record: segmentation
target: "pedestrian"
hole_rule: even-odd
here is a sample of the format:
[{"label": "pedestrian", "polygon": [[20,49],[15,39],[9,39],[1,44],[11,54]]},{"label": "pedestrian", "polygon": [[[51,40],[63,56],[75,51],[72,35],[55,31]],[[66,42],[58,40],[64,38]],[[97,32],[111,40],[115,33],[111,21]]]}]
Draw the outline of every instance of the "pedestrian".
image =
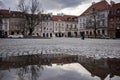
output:
[{"label": "pedestrian", "polygon": [[81,32],[81,38],[83,41],[85,37],[84,36],[84,32]]}]

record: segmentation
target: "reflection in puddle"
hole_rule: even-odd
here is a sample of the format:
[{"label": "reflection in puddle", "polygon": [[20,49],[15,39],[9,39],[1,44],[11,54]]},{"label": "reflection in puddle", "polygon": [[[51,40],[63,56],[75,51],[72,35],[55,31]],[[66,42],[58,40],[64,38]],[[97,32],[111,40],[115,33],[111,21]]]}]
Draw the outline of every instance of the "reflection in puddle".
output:
[{"label": "reflection in puddle", "polygon": [[84,56],[60,54],[40,54],[42,55],[38,54],[40,55],[32,55],[16,56],[0,58],[0,80],[111,80],[109,79],[116,80],[120,80],[120,59],[112,58],[111,60],[110,58],[96,59],[90,57],[88,58]]}]

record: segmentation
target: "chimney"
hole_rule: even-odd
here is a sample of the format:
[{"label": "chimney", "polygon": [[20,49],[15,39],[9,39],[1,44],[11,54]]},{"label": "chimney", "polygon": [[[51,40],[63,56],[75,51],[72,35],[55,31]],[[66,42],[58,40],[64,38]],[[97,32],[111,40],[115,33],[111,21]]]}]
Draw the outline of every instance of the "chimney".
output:
[{"label": "chimney", "polygon": [[92,2],[92,5],[96,4],[94,3],[96,2]]},{"label": "chimney", "polygon": [[112,7],[115,3],[115,2],[111,0],[110,3]]},{"label": "chimney", "polygon": [[10,7],[9,9],[9,14],[10,12]]}]

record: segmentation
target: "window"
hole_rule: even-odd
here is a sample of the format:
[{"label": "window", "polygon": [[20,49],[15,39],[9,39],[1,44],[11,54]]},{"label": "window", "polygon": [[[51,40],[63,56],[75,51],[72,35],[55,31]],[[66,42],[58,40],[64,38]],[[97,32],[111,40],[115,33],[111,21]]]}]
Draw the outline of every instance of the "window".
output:
[{"label": "window", "polygon": [[113,18],[110,18],[110,21],[113,21]]},{"label": "window", "polygon": [[15,14],[13,14],[13,17],[15,17]]},{"label": "window", "polygon": [[72,28],[72,23],[71,25],[71,30]]},{"label": "window", "polygon": [[117,29],[120,29],[120,24],[117,24]]},{"label": "window", "polygon": [[62,31],[64,31],[64,27],[62,27]]},{"label": "window", "polygon": [[87,36],[88,35],[88,31],[86,31]]},{"label": "window", "polygon": [[117,21],[120,21],[120,17],[119,18],[118,16]]},{"label": "window", "polygon": [[105,26],[105,20],[101,21],[104,23],[101,25]]},{"label": "window", "polygon": [[57,32],[57,27],[56,30]]},{"label": "window", "polygon": [[104,18],[105,16],[106,15],[102,14],[101,17]]},{"label": "window", "polygon": [[2,30],[2,25],[0,23],[0,30]]},{"label": "window", "polygon": [[91,37],[92,33],[90,30],[90,35]]},{"label": "window", "polygon": [[117,14],[120,14],[120,9],[117,9]]},{"label": "window", "polygon": [[48,17],[48,20],[50,20],[50,17]]},{"label": "window", "polygon": [[110,28],[109,26],[110,29],[114,28],[114,24],[110,24]]},{"label": "window", "polygon": [[77,25],[75,25],[75,28],[77,28]]},{"label": "window", "polygon": [[98,34],[100,34],[100,30],[98,30]]},{"label": "window", "polygon": [[52,28],[49,29],[52,30]]},{"label": "window", "polygon": [[66,28],[68,28],[68,24],[67,23]]},{"label": "window", "polygon": [[105,34],[105,30],[102,30],[102,34]]},{"label": "window", "polygon": [[46,28],[47,27],[44,27],[44,31]]},{"label": "window", "polygon": [[80,21],[81,23],[81,18]]}]

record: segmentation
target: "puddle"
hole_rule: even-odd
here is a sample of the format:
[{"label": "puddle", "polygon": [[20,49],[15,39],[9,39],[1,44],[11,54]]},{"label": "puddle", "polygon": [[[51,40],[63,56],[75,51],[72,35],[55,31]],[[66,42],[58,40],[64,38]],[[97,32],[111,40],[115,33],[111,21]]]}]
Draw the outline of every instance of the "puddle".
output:
[{"label": "puddle", "polygon": [[0,60],[0,80],[111,80],[120,80],[120,59],[118,58],[107,58],[95,59],[91,57],[80,56],[76,55],[58,54],[37,54],[33,55],[29,55],[5,57],[1,57]]}]

